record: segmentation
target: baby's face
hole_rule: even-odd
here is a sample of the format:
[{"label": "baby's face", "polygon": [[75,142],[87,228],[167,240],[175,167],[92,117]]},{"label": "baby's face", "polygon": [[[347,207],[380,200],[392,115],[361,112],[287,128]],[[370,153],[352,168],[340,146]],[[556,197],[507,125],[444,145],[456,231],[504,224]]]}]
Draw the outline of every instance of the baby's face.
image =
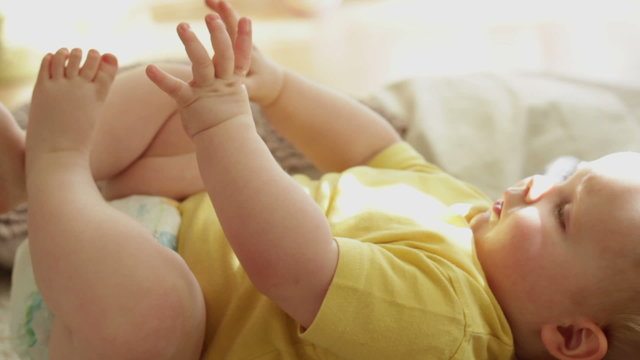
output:
[{"label": "baby's face", "polygon": [[532,318],[542,316],[539,312],[570,308],[578,295],[604,281],[622,281],[629,272],[625,264],[635,263],[640,254],[640,212],[640,153],[619,153],[581,165],[574,175],[563,182],[555,183],[540,175],[526,179],[505,191],[502,199],[497,201],[492,210],[475,217],[472,221],[476,250],[489,284],[508,316],[527,311]]}]

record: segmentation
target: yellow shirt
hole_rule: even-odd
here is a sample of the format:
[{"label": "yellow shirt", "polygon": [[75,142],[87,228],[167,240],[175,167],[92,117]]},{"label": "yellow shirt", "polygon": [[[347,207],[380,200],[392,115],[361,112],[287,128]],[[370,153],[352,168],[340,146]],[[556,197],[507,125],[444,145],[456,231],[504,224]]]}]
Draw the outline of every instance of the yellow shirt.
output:
[{"label": "yellow shirt", "polygon": [[339,258],[336,273],[316,319],[304,333],[299,332],[299,325],[253,287],[227,242],[206,194],[194,195],[181,205],[183,220],[179,236],[178,250],[188,263],[202,287],[207,308],[207,327],[203,352],[203,359],[346,359],[350,360],[399,359],[510,359],[513,355],[513,343],[510,328],[487,284],[473,248],[473,238],[468,223],[472,216],[488,208],[490,200],[475,188],[448,175],[426,161],[406,143],[399,143],[383,151],[366,166],[354,167],[342,173],[327,174],[317,181],[300,175],[295,177],[325,213],[339,246]]}]

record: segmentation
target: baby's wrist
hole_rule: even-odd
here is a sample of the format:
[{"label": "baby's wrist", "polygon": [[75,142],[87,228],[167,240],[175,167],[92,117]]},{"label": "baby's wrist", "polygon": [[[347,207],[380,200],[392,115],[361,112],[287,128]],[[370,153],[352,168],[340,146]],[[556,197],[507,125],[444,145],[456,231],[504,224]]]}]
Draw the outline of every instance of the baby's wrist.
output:
[{"label": "baby's wrist", "polygon": [[253,117],[249,114],[241,114],[220,122],[206,126],[196,130],[189,134],[189,135],[194,142],[198,139],[206,138],[212,136],[216,136],[232,129],[243,129],[243,131],[255,131],[255,127]]}]

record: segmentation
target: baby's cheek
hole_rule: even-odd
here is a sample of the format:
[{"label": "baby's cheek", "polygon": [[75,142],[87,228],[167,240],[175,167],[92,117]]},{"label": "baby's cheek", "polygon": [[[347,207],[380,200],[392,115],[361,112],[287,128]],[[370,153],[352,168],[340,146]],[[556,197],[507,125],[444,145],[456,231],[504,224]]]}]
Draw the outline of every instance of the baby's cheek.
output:
[{"label": "baby's cheek", "polygon": [[523,209],[519,217],[513,217],[508,235],[511,238],[507,241],[510,255],[515,264],[513,264],[523,266],[536,261],[542,256],[544,256],[544,246],[542,234],[542,223],[536,211],[530,211],[527,209]]},{"label": "baby's cheek", "polygon": [[543,229],[543,223],[539,211],[534,207],[529,207],[520,210],[511,219],[511,226],[515,236],[521,239],[520,242],[527,244],[536,241],[540,240]]}]

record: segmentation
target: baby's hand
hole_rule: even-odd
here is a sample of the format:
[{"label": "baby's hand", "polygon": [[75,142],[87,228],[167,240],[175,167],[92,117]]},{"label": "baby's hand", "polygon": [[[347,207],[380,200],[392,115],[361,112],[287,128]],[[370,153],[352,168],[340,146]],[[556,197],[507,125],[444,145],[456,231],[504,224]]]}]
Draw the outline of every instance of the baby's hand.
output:
[{"label": "baby's hand", "polygon": [[[267,106],[274,102],[282,88],[284,77],[284,69],[272,60],[265,56],[254,46],[253,49],[250,68],[245,82],[251,100],[263,106]],[[231,38],[235,42],[237,38],[238,28],[238,16],[234,10],[228,2],[224,0],[205,0],[206,5],[211,9],[220,15],[225,24]]]},{"label": "baby's hand", "polygon": [[192,65],[193,80],[187,83],[170,75],[153,65],[147,66],[147,75],[157,86],[177,102],[185,129],[192,138],[198,134],[213,128],[227,121],[238,119],[252,120],[248,96],[244,83],[251,61],[252,39],[251,21],[244,17],[237,22],[237,35],[233,43],[221,18],[216,14],[208,14],[205,19],[215,54],[212,60],[207,51],[187,24],[181,22],[177,30]]}]

